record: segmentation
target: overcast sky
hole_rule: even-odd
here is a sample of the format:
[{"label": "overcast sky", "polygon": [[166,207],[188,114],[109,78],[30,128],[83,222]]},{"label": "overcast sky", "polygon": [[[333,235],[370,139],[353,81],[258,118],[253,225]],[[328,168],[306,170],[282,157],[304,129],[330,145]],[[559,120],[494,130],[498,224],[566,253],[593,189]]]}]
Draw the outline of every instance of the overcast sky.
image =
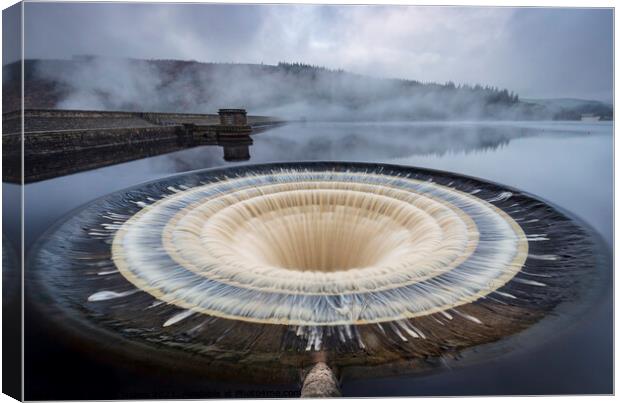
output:
[{"label": "overcast sky", "polygon": [[514,90],[524,98],[577,97],[610,101],[612,97],[613,73],[613,12],[609,9],[479,8],[400,6],[221,5],[197,4],[25,3],[25,48],[27,58],[68,58],[75,54],[93,54],[124,57],[188,59],[201,61],[275,64],[279,61],[297,61],[381,77],[405,78],[424,81],[489,84]]}]

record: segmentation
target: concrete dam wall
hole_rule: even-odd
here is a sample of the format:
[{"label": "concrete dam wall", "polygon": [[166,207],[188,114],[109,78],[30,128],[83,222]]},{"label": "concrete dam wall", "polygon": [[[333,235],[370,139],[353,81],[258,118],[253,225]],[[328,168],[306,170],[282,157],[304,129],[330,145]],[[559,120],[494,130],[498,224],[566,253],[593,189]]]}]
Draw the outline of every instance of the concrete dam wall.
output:
[{"label": "concrete dam wall", "polygon": [[[27,109],[23,111],[24,127],[23,134],[24,180],[28,182],[46,179],[71,173],[202,145],[218,145],[224,147],[225,160],[241,160],[249,158],[249,153],[243,149],[252,144],[251,134],[284,123],[279,119],[263,116],[247,116],[243,109],[222,109],[219,114],[191,114],[144,112],[63,110]],[[3,181],[21,182],[22,137],[21,133],[22,111],[3,113]]]}]

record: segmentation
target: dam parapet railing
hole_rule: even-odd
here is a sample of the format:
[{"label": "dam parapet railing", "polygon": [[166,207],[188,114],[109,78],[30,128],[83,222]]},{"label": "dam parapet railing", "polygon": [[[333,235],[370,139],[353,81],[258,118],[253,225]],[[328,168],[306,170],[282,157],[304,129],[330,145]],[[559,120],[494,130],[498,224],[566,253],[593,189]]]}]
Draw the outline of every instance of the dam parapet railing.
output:
[{"label": "dam parapet railing", "polygon": [[[245,118],[228,121],[221,114],[206,114],[73,110],[25,109],[23,113],[24,121],[23,141],[24,165],[24,181],[29,182],[46,179],[71,173],[202,145],[217,145],[230,148],[236,143],[245,146],[252,144],[251,135],[285,123],[282,119],[265,116],[245,116],[245,110],[221,110],[243,114]],[[21,182],[21,160],[22,146],[21,127],[22,111],[3,113],[3,181]],[[93,155],[104,155],[93,161]],[[71,167],[62,162],[71,160]]]}]

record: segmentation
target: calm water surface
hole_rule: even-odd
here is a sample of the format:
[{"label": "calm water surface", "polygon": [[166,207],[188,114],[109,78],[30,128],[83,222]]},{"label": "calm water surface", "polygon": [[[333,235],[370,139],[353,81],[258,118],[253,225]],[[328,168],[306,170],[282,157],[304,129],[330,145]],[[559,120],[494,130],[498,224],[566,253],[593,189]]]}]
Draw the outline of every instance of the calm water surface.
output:
[{"label": "calm water surface", "polygon": [[[530,192],[567,210],[591,225],[611,249],[613,232],[613,127],[611,123],[551,122],[519,123],[311,123],[286,125],[254,136],[254,145],[250,146],[251,160],[242,163],[260,163],[277,161],[334,160],[392,163],[447,170],[498,182]],[[490,362],[423,376],[402,376],[359,381],[343,379],[343,391],[347,396],[410,395],[612,393],[612,289],[611,280],[599,302],[586,316],[551,340],[542,340],[535,346],[517,346],[514,351]],[[25,189],[26,248],[62,215],[95,198],[141,182],[184,171],[226,165],[221,147],[205,146],[116,165],[27,185]],[[44,368],[31,372],[32,380],[40,378]],[[44,342],[46,335],[39,334],[34,342]],[[5,184],[5,194],[16,188]],[[46,354],[45,347],[36,347],[38,353]],[[169,388],[181,385],[173,381]]]}]

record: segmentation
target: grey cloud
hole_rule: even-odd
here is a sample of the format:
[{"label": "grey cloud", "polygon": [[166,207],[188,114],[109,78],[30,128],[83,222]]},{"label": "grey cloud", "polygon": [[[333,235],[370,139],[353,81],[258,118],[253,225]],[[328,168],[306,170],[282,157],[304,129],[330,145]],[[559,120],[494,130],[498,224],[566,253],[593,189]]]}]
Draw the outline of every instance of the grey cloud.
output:
[{"label": "grey cloud", "polygon": [[276,63],[280,61],[296,61],[378,76],[442,82],[479,83],[509,88],[524,97],[580,97],[612,100],[613,11],[609,9],[583,9],[372,6],[253,5],[87,3],[26,3],[26,56],[33,58],[66,58],[78,53],[141,58],[187,59],[212,62]]}]

